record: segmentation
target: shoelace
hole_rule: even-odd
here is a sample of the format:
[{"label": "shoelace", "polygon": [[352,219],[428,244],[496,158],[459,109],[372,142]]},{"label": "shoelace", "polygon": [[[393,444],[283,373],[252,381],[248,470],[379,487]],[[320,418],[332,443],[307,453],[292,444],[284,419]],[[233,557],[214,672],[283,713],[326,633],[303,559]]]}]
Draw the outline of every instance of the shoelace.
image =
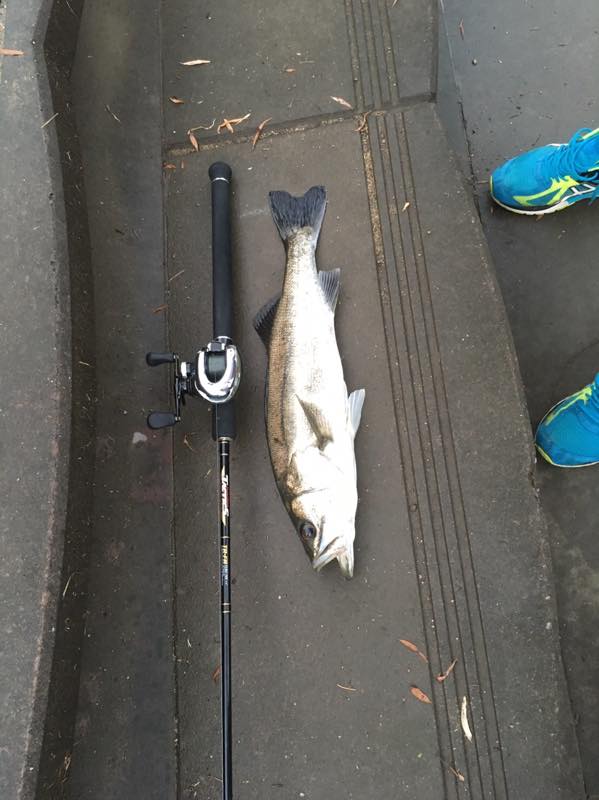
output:
[{"label": "shoelace", "polygon": [[[587,141],[581,138],[585,134],[589,133],[594,129],[586,128],[582,128],[574,133],[568,144],[556,148],[553,157],[554,167],[556,175],[568,175],[581,183],[593,183],[599,180],[599,169],[595,170],[591,173],[580,169],[582,159],[580,157],[584,146]],[[599,181],[594,191],[587,199],[592,203],[599,195]]]}]

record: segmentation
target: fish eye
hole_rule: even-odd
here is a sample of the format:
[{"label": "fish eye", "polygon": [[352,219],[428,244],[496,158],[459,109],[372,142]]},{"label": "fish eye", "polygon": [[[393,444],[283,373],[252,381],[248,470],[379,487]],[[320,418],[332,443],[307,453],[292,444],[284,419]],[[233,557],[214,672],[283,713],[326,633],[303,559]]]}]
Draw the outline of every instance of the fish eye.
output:
[{"label": "fish eye", "polygon": [[301,523],[299,530],[301,537],[305,540],[312,540],[316,538],[317,532],[316,528],[310,521],[305,521]]}]

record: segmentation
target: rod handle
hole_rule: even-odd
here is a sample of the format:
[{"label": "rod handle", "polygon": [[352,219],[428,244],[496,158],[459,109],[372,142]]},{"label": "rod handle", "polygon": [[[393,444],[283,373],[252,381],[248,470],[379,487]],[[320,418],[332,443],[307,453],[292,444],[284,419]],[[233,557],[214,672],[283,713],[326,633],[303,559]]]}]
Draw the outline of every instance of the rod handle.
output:
[{"label": "rod handle", "polygon": [[232,302],[233,298],[231,236],[230,186],[232,173],[231,168],[224,162],[214,162],[209,169],[212,191],[212,249],[213,271],[213,326],[214,338],[224,337],[233,340],[233,321]]},{"label": "rod handle", "polygon": [[231,440],[235,439],[236,435],[236,419],[235,414],[234,401],[230,401],[222,404],[213,404],[212,409],[213,436],[214,440],[225,438]]}]

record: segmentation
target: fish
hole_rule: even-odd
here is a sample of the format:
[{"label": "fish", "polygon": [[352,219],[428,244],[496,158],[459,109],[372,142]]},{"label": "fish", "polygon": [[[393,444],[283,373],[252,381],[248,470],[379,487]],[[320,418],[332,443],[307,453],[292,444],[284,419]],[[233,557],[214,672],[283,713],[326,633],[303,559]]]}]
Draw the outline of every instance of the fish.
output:
[{"label": "fish", "polygon": [[335,313],[340,287],[340,270],[319,271],[316,262],[316,248],[327,204],[326,189],[316,185],[298,198],[284,191],[269,192],[269,201],[273,219],[286,249],[286,261],[282,292],[263,306],[254,319],[254,326],[266,347],[268,359],[265,399],[266,433],[273,473],[281,498],[314,569],[318,571],[336,559],[343,575],[350,579],[354,572],[355,520],[358,502],[357,473],[354,443],[361,419],[366,390],[360,389],[348,394],[335,332]]}]

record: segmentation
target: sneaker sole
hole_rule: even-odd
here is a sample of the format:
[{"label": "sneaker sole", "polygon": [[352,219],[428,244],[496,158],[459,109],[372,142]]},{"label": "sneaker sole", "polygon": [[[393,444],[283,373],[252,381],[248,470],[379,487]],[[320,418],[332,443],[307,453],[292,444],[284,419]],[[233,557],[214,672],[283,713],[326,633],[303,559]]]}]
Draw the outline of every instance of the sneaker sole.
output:
[{"label": "sneaker sole", "polygon": [[[534,210],[525,210],[521,208],[513,207],[503,203],[496,198],[492,193],[491,196],[494,202],[501,207],[513,213],[530,216],[539,216],[554,213],[565,209],[574,204],[575,203],[568,203],[567,200],[563,200],[556,205],[544,208],[538,208]],[[579,198],[584,200],[584,195]]]},{"label": "sneaker sole", "polygon": [[548,454],[535,442],[535,446],[537,450],[546,461],[551,465],[558,468],[567,469],[576,469],[598,465],[599,461],[592,462],[585,464],[567,465],[558,463],[552,460]]}]

